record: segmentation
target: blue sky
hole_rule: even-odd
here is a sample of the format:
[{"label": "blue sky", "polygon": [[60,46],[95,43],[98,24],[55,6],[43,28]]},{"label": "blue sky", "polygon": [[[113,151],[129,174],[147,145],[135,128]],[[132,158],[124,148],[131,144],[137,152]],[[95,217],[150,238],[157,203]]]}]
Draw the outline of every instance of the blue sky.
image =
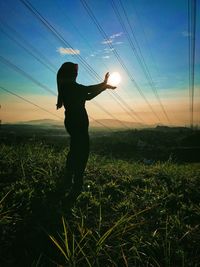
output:
[{"label": "blue sky", "polygon": [[[77,81],[86,85],[99,82],[87,72],[80,63],[78,56],[82,57],[98,74],[103,79],[106,72],[118,71],[122,75],[122,80],[116,91],[127,105],[131,107],[147,123],[169,123],[134,53],[127,38],[127,34],[121,25],[113,9],[111,0],[86,1],[107,36],[102,36],[84,8],[80,0],[69,1],[65,0],[56,1],[52,0],[29,0],[32,5],[56,30],[68,42],[69,46],[62,43],[33,15],[20,0],[1,0],[0,5],[0,55],[50,89],[56,94],[56,71],[64,61],[79,62],[79,75]],[[134,34],[134,38],[119,1],[113,0],[138,54],[138,45],[155,87],[165,110],[169,117],[172,124],[185,125],[189,123],[188,57],[188,33],[187,0],[168,1],[150,0],[122,1],[125,10]],[[55,111],[56,96],[46,91],[26,77],[15,71],[0,61],[0,86],[20,95],[58,115],[63,118],[63,110]],[[11,122],[47,118],[56,118],[1,90],[1,120]],[[200,31],[199,4],[197,7],[195,74],[194,109],[194,122],[199,124],[200,80],[200,51]],[[121,109],[118,103],[105,92],[95,100],[120,120],[131,121],[131,117]],[[159,118],[159,121],[142,97],[126,72],[121,66],[113,53],[113,49],[117,52],[144,95]],[[96,119],[109,119],[109,115],[92,103],[87,103],[88,113]],[[35,59],[32,54],[39,58],[44,64]],[[75,55],[71,55],[70,44]],[[46,66],[51,64],[50,71]],[[29,52],[22,48],[23,45]]]}]

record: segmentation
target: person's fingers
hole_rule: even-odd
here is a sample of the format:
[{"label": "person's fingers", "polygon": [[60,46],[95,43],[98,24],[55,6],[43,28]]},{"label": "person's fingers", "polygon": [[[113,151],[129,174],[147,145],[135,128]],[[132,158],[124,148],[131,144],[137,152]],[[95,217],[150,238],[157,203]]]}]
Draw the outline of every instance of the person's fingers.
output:
[{"label": "person's fingers", "polygon": [[61,108],[63,106],[58,104],[57,103],[56,108],[57,110]]},{"label": "person's fingers", "polygon": [[116,89],[118,87],[115,86],[107,85],[107,88],[110,89]]},{"label": "person's fingers", "polygon": [[107,72],[105,76],[105,80],[107,81],[109,77],[109,72]]}]

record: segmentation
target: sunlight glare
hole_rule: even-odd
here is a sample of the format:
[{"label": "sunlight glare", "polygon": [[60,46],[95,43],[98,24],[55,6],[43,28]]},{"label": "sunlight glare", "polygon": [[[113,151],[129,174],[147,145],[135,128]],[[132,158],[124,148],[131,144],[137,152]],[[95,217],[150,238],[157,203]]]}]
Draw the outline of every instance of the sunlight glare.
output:
[{"label": "sunlight glare", "polygon": [[113,86],[117,86],[120,82],[121,80],[121,76],[118,72],[114,72],[110,74],[108,81],[109,84]]}]

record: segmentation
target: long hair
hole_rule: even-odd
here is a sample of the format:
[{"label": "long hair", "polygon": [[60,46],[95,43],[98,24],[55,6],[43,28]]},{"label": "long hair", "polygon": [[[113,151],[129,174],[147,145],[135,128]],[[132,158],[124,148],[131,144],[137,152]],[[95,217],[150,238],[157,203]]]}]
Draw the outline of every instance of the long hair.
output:
[{"label": "long hair", "polygon": [[65,62],[65,64],[64,62],[58,71],[57,74],[57,84],[59,85],[70,81],[74,81],[76,79],[78,71],[78,64],[77,64],[70,62]]},{"label": "long hair", "polygon": [[62,107],[63,101],[63,91],[65,88],[66,83],[72,82],[75,81],[78,73],[78,64],[77,64],[70,62],[66,62],[62,64],[62,65],[59,69],[57,73],[57,80],[58,98],[57,105],[60,103]]}]

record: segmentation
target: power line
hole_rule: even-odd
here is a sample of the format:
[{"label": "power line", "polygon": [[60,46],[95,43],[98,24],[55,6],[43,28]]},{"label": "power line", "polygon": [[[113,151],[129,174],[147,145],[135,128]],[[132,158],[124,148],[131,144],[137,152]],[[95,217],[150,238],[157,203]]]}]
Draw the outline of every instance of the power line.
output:
[{"label": "power line", "polygon": [[[70,43],[65,40],[62,36],[47,20],[38,12],[36,8],[35,8],[26,0],[18,0],[20,1],[30,10],[33,15],[37,17],[40,21],[50,32],[54,34],[54,35],[59,41],[73,50],[74,50]],[[98,75],[94,69],[84,60],[84,58],[79,55],[76,55],[79,60],[86,70],[91,74],[96,77],[97,81],[98,80],[100,79]],[[117,119],[113,114],[112,117],[124,126],[124,123],[123,123]],[[107,110],[106,113],[108,114]],[[75,57],[75,54],[74,55]]]},{"label": "power line", "polygon": [[[134,33],[133,28],[131,24],[126,11],[121,0],[119,0],[119,1],[121,5],[127,21],[130,28],[131,32],[136,44],[138,50],[141,58],[141,62],[143,63],[145,72],[145,75],[147,75],[147,79],[158,101],[160,105],[165,116],[170,124],[171,124],[170,120],[166,111],[162,103],[158,93],[154,82],[151,76],[150,72],[143,56],[138,42]],[[135,50],[136,52],[138,51],[136,50]]]},{"label": "power line", "polygon": [[[47,30],[51,32],[63,45],[67,45],[73,51],[74,49],[68,41],[66,41],[60,33],[44,18],[36,8],[32,6],[30,2],[26,0],[18,0],[23,3],[31,13],[47,28]],[[92,69],[90,65],[86,62],[82,56],[74,53],[73,56],[75,56],[79,59],[81,63],[88,72],[92,75],[96,77],[99,79],[96,72]]]},{"label": "power line", "polygon": [[[161,123],[160,119],[153,109],[151,105],[143,93],[141,89],[137,83],[136,82],[134,78],[129,71],[124,62],[120,56],[114,48],[110,42],[107,42],[107,44],[110,48],[113,53],[122,67],[125,71],[130,79],[133,83],[134,85],[137,89],[140,94],[145,101],[147,105],[148,105],[152,112]],[[109,40],[109,38],[97,20],[94,14],[88,5],[85,0],[80,0],[82,4],[89,16],[90,17],[97,27],[99,31],[105,40]]]},{"label": "power line", "polygon": [[[93,100],[93,101],[95,104],[97,106],[101,109],[111,117],[115,120],[116,120],[115,116],[113,116],[113,114],[108,111],[97,102],[98,101]],[[129,127],[125,125],[122,121],[117,120],[118,122],[126,128],[129,129]]]},{"label": "power line", "polygon": [[[42,54],[31,45],[31,46],[30,45],[25,39],[21,37],[20,39],[22,39],[23,43],[24,43],[28,46],[29,46],[32,48],[30,49],[28,49],[18,41],[5,31],[3,30],[5,29],[0,28],[0,29],[7,37],[18,45],[28,53],[32,56],[38,61],[50,70],[55,74],[55,65],[53,70],[52,67],[51,69],[52,65],[48,60],[41,56]],[[19,40],[20,35],[14,30],[9,26],[6,23],[6,26],[9,30],[13,32],[14,35],[18,35],[17,36]],[[34,51],[39,55],[37,56],[36,56],[32,53],[32,49]],[[46,60],[47,62],[48,63],[41,61],[41,59],[39,58],[43,58],[45,62]],[[4,23],[0,20],[0,21],[3,25]],[[124,109],[124,108],[122,105],[121,107]],[[110,96],[113,97],[113,95]],[[118,104],[121,105],[121,103]],[[125,111],[127,112],[126,109]]]},{"label": "power line", "polygon": [[[138,21],[140,24],[140,29],[142,30],[144,37],[144,39],[148,48],[150,57],[151,57],[151,59],[156,70],[158,76],[160,76],[160,74],[161,74],[156,61],[154,55],[153,57],[153,53],[149,44],[149,39],[148,41],[147,33],[145,29],[141,19],[138,12],[137,13],[136,5],[135,7],[133,1],[132,4],[134,7],[133,12],[134,10],[135,16],[136,16]],[[132,25],[131,24],[129,18],[128,21],[129,19],[128,25],[129,23],[129,27],[133,36],[134,39],[135,36]],[[137,43],[137,39],[135,39],[136,41],[136,45]],[[168,122],[171,124],[171,121]]]},{"label": "power line", "polygon": [[9,90],[4,87],[0,86],[0,88],[8,93],[9,93],[30,104],[48,113],[60,119],[62,119],[62,118],[55,114],[42,107],[37,104],[36,104],[33,102],[13,92]]},{"label": "power line", "polygon": [[[145,122],[144,121],[123,99],[116,91],[107,91],[107,92],[119,105],[133,120],[138,119],[143,122]],[[70,19],[66,14],[66,12],[65,11],[64,15],[77,32],[81,37],[87,45],[89,48],[91,53],[93,53],[94,49],[90,44],[87,39],[79,30]],[[104,67],[107,69],[107,67],[105,63],[103,62]],[[133,113],[134,115],[136,118],[133,117]],[[140,122],[137,123],[141,124]]]},{"label": "power line", "polygon": [[[52,71],[47,64],[46,64],[40,60],[41,59],[37,57],[31,52],[32,51],[28,49],[23,45],[16,40],[10,35],[1,28],[0,29],[9,39],[10,39],[15,42],[28,53],[41,63],[46,67]],[[12,64],[12,68],[13,67],[15,67],[15,71],[16,70],[22,74],[22,71],[24,76],[24,73],[26,77],[27,77],[27,73],[26,75],[21,69],[19,70],[20,69],[16,66],[15,66],[10,62],[9,62],[9,66],[11,66],[10,64]],[[96,105],[98,105],[98,107],[102,109],[106,112],[108,112],[104,109],[95,101]],[[110,114],[109,112],[110,116],[112,116],[111,112]],[[52,72],[55,74],[55,71]],[[28,78],[30,79],[30,75]],[[23,40],[23,41],[27,42],[24,40]],[[6,64],[8,63],[7,61]]]},{"label": "power line", "polygon": [[55,92],[50,89],[45,85],[44,85],[38,81],[30,75],[11,62],[5,58],[0,55],[0,61],[22,75],[27,78],[40,87],[45,90],[56,96],[58,95],[56,94],[55,93]]},{"label": "power line", "polygon": [[[0,86],[1,89],[10,94],[13,95],[18,98],[28,103],[29,104],[30,104],[48,113],[51,115],[52,115],[62,120],[64,119],[59,116],[53,113],[46,109],[45,109],[37,104],[36,104],[33,102],[23,97],[18,94],[15,93],[10,90],[9,90],[4,87]],[[97,123],[105,128],[106,128],[111,131],[113,131],[112,129],[105,125],[103,123],[96,120],[90,116],[91,119]]]},{"label": "power line", "polygon": [[[3,63],[5,63],[19,72],[24,75],[28,78],[30,79],[30,77],[26,72],[26,74],[20,69],[15,65],[15,66],[10,62],[8,62],[5,58],[2,60],[6,61]],[[6,32],[2,30],[4,34],[5,33],[12,41],[16,41],[9,35],[8,36]],[[95,101],[96,104],[99,108],[103,109],[104,112],[108,112],[103,108]],[[25,50],[26,50],[26,47],[20,45],[20,43],[16,42]],[[32,54],[28,49],[27,52],[31,54],[34,58],[35,57],[34,54]],[[107,113],[110,114],[111,117],[112,115],[111,113]],[[37,57],[36,59],[39,61],[39,60]],[[47,67],[48,67],[48,65],[44,65]],[[41,62],[42,64],[44,63],[42,62]],[[33,82],[32,78],[31,79]],[[124,126],[126,127],[125,124]],[[34,81],[35,83],[35,80]]]},{"label": "power line", "polygon": [[[70,43],[65,40],[56,30],[38,11],[27,1],[23,0],[19,0],[22,1],[24,3],[25,1],[29,5],[31,10],[37,18],[41,21],[41,18],[43,23],[55,36],[56,33],[56,37],[62,42],[63,44],[63,41],[65,46],[67,44],[72,50],[73,48]],[[86,69],[90,74],[90,76],[92,71],[92,74],[98,81],[102,79],[100,77],[98,74],[84,59],[84,58],[79,55],[76,55]],[[111,92],[114,94],[112,95],[110,92],[108,92],[111,97],[116,101],[116,100],[113,96],[114,95],[121,103],[117,102],[120,104],[120,105],[131,118],[136,119],[132,117],[132,115],[133,114],[127,113],[127,112],[122,105],[123,102],[121,98],[116,92]],[[124,125],[125,124],[121,122],[113,115],[111,115],[112,118],[116,120],[120,123]],[[139,117],[133,110],[128,107],[128,105],[126,105],[126,108],[135,113],[135,116]],[[99,108],[103,109],[100,106],[100,104],[98,104]],[[108,112],[104,110],[108,115]],[[27,4],[26,6],[28,7]],[[96,100],[95,102],[97,103]],[[94,100],[93,101],[94,103]]]},{"label": "power line", "polygon": [[[133,113],[136,118],[143,122],[144,122],[142,118],[130,107],[116,91],[107,91],[107,92],[120,106],[134,121],[135,119],[132,114]],[[89,48],[91,53],[93,53],[94,49],[90,44],[87,39],[74,24],[66,14],[66,11],[64,15],[65,15],[67,19],[74,28],[78,33],[87,45]],[[107,69],[107,65],[103,62],[104,67]],[[139,124],[141,124],[140,121]]]},{"label": "power line", "polygon": [[[29,79],[37,85],[40,86],[40,87],[54,95],[56,95],[53,91],[46,86],[39,82],[31,76],[18,67],[17,66],[6,59],[4,57],[0,56],[0,61],[4,63],[4,64],[8,66],[22,75]],[[113,115],[106,110],[101,107],[101,109],[109,115],[111,116]],[[129,128],[121,121],[118,122],[124,126],[124,127]],[[105,124],[104,126],[107,128],[108,128]],[[114,119],[116,118],[114,117],[113,117]],[[96,121],[97,123],[99,122],[97,121]],[[101,125],[103,124],[101,123],[100,123]]]},{"label": "power line", "polygon": [[193,128],[194,120],[194,92],[195,72],[195,52],[196,32],[196,0],[188,0],[188,42],[189,68],[189,97],[190,101],[189,105],[190,115],[190,124],[191,128]]},{"label": "power line", "polygon": [[47,65],[46,63],[41,60],[42,59],[33,54],[31,50],[26,47],[17,40],[13,38],[10,34],[5,31],[3,30],[5,29],[0,28],[0,31],[4,33],[8,38],[14,42],[20,47],[23,49],[29,54],[33,57],[39,62],[47,68],[52,72],[55,74],[56,73],[55,70],[54,70]]},{"label": "power line", "polygon": [[188,73],[188,77],[189,85],[188,83],[189,89],[189,122],[191,127],[191,36],[190,38],[191,32],[191,17],[189,16],[191,16],[190,12],[191,14],[190,7],[191,9],[190,4],[190,0],[188,0],[188,66],[189,70]]},{"label": "power line", "polygon": [[93,121],[107,129],[112,132],[113,132],[113,129],[109,127],[103,123],[95,119],[89,115],[89,118],[93,120]]},{"label": "power line", "polygon": [[35,53],[40,60],[40,61],[42,60],[47,63],[48,67],[51,71],[55,73],[57,70],[56,66],[46,57],[45,57],[43,53],[42,53],[29,42],[18,32],[9,25],[4,21],[3,22],[1,18],[0,20],[1,24],[9,30],[15,38],[14,38],[9,34],[5,31],[4,32],[7,36],[15,42],[19,44],[18,45],[24,49],[30,54],[33,56],[33,52]]},{"label": "power line", "polygon": [[[136,57],[142,69],[149,84],[161,107],[164,114],[167,119],[167,120],[170,124],[170,121],[166,111],[161,101],[154,83],[151,76],[150,72],[143,56],[141,51],[140,46],[137,40],[135,35],[131,24],[126,11],[123,4],[121,0],[119,0],[119,2],[120,4],[128,24],[131,30],[137,49],[136,48],[127,29],[125,24],[116,4],[115,4],[113,0],[111,0],[111,4],[114,11],[122,27],[122,28],[126,34],[127,39],[130,45],[131,49],[133,53]],[[137,51],[138,49],[138,53]]]},{"label": "power line", "polygon": [[[128,103],[123,100],[123,98],[121,98],[119,94],[115,93],[115,95],[113,92],[113,96],[117,99],[116,100],[124,111],[133,119],[135,120],[135,119],[132,114],[133,113],[137,120],[138,119],[141,121],[137,122],[142,125],[141,120],[144,124],[145,123],[143,119],[140,116],[140,115],[135,112],[132,107],[129,106]],[[127,110],[124,108],[125,106],[127,109]],[[123,104],[124,106],[121,105]]]},{"label": "power line", "polygon": [[[139,12],[138,14],[136,7],[132,1],[133,9],[133,13],[134,11],[136,18],[137,16],[137,19],[140,24],[140,29],[142,30],[144,37],[144,41],[145,39],[146,44],[148,47],[149,52],[150,56],[155,68],[158,75],[160,75],[160,72],[158,68],[157,63],[154,56],[153,55],[151,48],[149,44],[149,39],[148,41],[147,33],[144,27],[142,20],[141,21],[141,16],[139,16]],[[132,25],[131,28],[132,30]],[[130,20],[129,21],[130,23]],[[131,23],[130,24],[131,26]]]}]

